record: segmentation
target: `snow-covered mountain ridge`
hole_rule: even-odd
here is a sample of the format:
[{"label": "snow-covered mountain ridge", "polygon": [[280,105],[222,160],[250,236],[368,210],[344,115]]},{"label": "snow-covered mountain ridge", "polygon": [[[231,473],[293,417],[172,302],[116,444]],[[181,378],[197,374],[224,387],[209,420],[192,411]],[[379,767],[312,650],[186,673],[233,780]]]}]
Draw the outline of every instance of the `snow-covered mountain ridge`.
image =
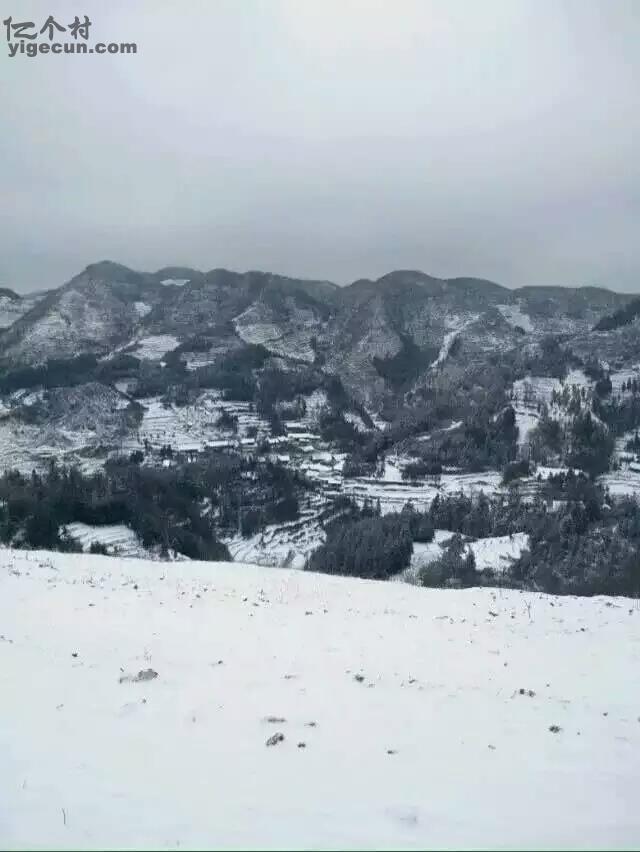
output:
[{"label": "snow-covered mountain ridge", "polygon": [[632,296],[595,288],[528,287],[512,290],[489,281],[471,278],[439,279],[414,271],[394,271],[376,281],[361,280],[342,288],[325,281],[309,281],[260,272],[237,273],[220,269],[204,272],[173,266],[154,273],[137,272],[119,264],[105,261],[93,264],[63,286],[49,291],[38,303],[26,302],[13,324],[0,335],[0,361],[10,365],[41,364],[52,358],[68,358],[84,353],[103,354],[149,335],[175,335],[179,341],[215,327],[219,337],[265,345],[273,354],[313,361],[312,340],[316,351],[323,352],[328,368],[355,387],[374,384],[379,378],[372,367],[372,358],[393,356],[401,350],[407,335],[419,346],[437,352],[454,329],[466,327],[465,339],[473,355],[480,358],[497,348],[504,350],[544,334],[587,334],[602,317],[628,304]]}]

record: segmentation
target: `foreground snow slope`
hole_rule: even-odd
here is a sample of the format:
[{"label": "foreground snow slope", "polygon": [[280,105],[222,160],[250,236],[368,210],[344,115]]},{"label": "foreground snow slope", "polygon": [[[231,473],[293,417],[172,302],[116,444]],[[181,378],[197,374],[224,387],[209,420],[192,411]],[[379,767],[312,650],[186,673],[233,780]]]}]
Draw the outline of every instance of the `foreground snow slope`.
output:
[{"label": "foreground snow slope", "polygon": [[[348,847],[639,847],[640,827],[637,793],[640,776],[640,611],[627,599],[575,599],[488,590],[442,591],[233,564],[192,563],[168,564],[94,556],[0,551],[0,847]],[[127,678],[151,667],[159,676],[135,683]],[[264,741],[278,731],[285,740],[270,748]]]}]

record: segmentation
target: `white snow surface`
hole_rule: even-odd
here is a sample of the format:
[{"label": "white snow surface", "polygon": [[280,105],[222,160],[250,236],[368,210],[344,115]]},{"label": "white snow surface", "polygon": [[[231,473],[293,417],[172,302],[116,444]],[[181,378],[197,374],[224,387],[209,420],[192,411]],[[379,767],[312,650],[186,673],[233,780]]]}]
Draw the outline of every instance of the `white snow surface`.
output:
[{"label": "white snow surface", "polygon": [[442,556],[444,549],[455,533],[445,530],[434,530],[434,537],[432,542],[414,542],[411,563],[411,569],[422,567],[429,564]]},{"label": "white snow surface", "polygon": [[263,566],[303,569],[307,558],[325,541],[326,535],[319,521],[312,519],[306,523],[293,522],[286,524],[267,526],[264,531],[247,538],[237,536],[225,542],[233,559],[238,560],[249,559],[253,562]]},{"label": "white snow surface", "polygon": [[136,357],[145,360],[161,360],[164,355],[178,346],[179,342],[175,336],[166,334],[160,335],[151,335],[141,338],[136,341],[137,346],[135,350],[132,354]]},{"label": "white snow surface", "polygon": [[568,372],[563,385],[571,387],[576,386],[582,388],[589,388],[593,383],[583,371],[578,369],[573,369]]},{"label": "white snow surface", "polygon": [[450,329],[445,335],[438,355],[434,362],[431,364],[430,369],[433,369],[445,362],[450,352],[452,346],[459,334],[477,318],[477,314],[473,316],[465,321],[458,317],[450,323]]},{"label": "white snow surface", "polygon": [[630,380],[633,381],[635,378],[636,382],[640,377],[640,371],[637,366],[630,369],[613,372],[610,375],[613,393],[622,393],[622,384]]},{"label": "white snow surface", "polygon": [[634,465],[630,465],[626,469],[615,472],[609,472],[600,477],[600,483],[608,488],[612,495],[620,497],[625,496],[640,498],[640,470]]},{"label": "white snow surface", "polygon": [[540,417],[536,410],[522,405],[516,405],[514,410],[518,432],[517,445],[522,446],[529,442],[529,435],[538,425]]},{"label": "white snow surface", "polygon": [[[1,848],[514,848],[637,848],[640,836],[639,784],[640,610],[627,598],[568,598],[486,589],[445,591],[225,563],[159,563],[94,556],[4,550],[0,554],[0,838]],[[158,677],[134,683],[132,677],[151,668]],[[271,748],[264,743],[276,732],[286,738]]]},{"label": "white snow surface", "polygon": [[384,462],[383,481],[389,483],[402,483],[402,472],[400,466],[400,460],[396,458],[386,458]]},{"label": "white snow surface", "polygon": [[405,582],[416,584],[418,583],[420,569],[430,564],[440,558],[454,534],[447,530],[442,530],[436,529],[434,532],[434,539],[430,542],[414,542],[410,565],[409,567],[399,574],[389,578],[394,581]]},{"label": "white snow surface", "polygon": [[511,535],[482,538],[467,545],[474,555],[477,571],[483,571],[489,569],[498,572],[505,571],[510,567],[512,562],[518,559],[523,551],[529,548],[529,536],[525,533],[516,533]]},{"label": "white snow surface", "polygon": [[458,330],[454,330],[446,333],[438,355],[434,362],[431,365],[431,369],[441,364],[445,361],[454,342],[458,334]]},{"label": "white snow surface", "polygon": [[401,511],[407,502],[411,502],[416,510],[423,511],[427,510],[436,495],[442,496],[463,493],[469,496],[477,495],[482,491],[488,495],[500,492],[502,476],[498,471],[489,471],[481,473],[443,473],[437,484],[429,481],[416,485],[403,481],[394,481],[401,460],[394,457],[390,465],[385,459],[385,472],[390,479],[345,478],[341,482],[340,493],[353,498],[360,506],[366,500],[376,502],[380,500],[382,514]]},{"label": "white snow surface", "polygon": [[150,313],[152,309],[152,307],[146,303],[141,301],[134,302],[134,307],[137,313],[140,317],[144,317]]},{"label": "white snow surface", "polygon": [[534,332],[534,327],[529,315],[524,313],[519,304],[512,305],[497,305],[498,309],[506,321],[513,326],[519,326],[526,332]]},{"label": "white snow surface", "polygon": [[550,377],[529,376],[524,379],[517,380],[513,385],[513,389],[517,402],[528,404],[540,402],[549,405],[554,391],[561,392],[563,388],[563,384],[559,379]]},{"label": "white snow surface", "polygon": [[110,554],[116,553],[123,557],[135,556],[141,558],[150,558],[151,554],[143,547],[135,532],[123,524],[96,526],[88,525],[81,522],[75,522],[66,525],[66,530],[71,537],[80,544],[85,552],[89,550],[93,542],[97,542],[108,548]]},{"label": "white snow surface", "polygon": [[[523,532],[510,535],[483,538],[467,543],[465,547],[465,552],[472,551],[476,562],[476,570],[480,572],[491,570],[497,573],[501,573],[509,568],[514,560],[518,559],[523,551],[529,547],[529,536]],[[414,542],[410,567],[392,579],[416,583],[420,569],[441,557],[454,534],[450,531],[437,529],[434,533],[434,540],[428,543]]]},{"label": "white snow surface", "polygon": [[[179,406],[162,402],[161,397],[150,397],[139,400],[145,409],[142,422],[136,435],[132,435],[126,449],[136,449],[143,445],[145,439],[154,446],[169,444],[176,450],[201,450],[206,446],[232,446],[239,439],[245,439],[248,428],[257,427],[263,434],[267,428],[267,424],[254,412],[250,412],[250,404],[246,402],[232,402],[223,400],[219,392],[209,390],[200,394],[195,405]],[[216,423],[223,411],[238,417],[239,431],[237,436],[218,427]]]}]

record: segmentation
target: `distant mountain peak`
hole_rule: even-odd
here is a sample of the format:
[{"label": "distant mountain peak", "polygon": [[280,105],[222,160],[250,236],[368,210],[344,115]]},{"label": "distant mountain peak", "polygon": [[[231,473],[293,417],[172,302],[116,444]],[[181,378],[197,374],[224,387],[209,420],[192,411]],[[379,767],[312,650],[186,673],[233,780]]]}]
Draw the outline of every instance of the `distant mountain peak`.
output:
[{"label": "distant mountain peak", "polygon": [[0,287],[0,297],[3,297],[15,302],[21,301],[23,297],[21,296],[13,290],[9,288],[4,287]]},{"label": "distant mountain peak", "polygon": [[148,274],[135,271],[124,265],[108,260],[102,261],[88,265],[81,275],[85,275],[93,279],[118,282],[137,283],[149,278]]}]

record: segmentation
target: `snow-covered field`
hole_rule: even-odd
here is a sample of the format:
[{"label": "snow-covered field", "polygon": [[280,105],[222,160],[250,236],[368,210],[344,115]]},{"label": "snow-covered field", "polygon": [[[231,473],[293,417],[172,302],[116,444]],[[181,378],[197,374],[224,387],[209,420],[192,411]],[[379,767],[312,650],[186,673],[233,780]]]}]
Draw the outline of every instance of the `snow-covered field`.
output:
[{"label": "snow-covered field", "polygon": [[516,404],[514,409],[516,420],[516,425],[518,429],[518,435],[517,444],[521,447],[529,443],[529,438],[530,434],[538,425],[540,417],[537,411],[533,407],[520,404]]},{"label": "snow-covered field", "polygon": [[627,383],[630,379],[631,381],[640,379],[640,366],[636,366],[630,369],[612,372],[610,376],[613,392],[618,394],[622,393],[622,385]]},{"label": "snow-covered field", "polygon": [[513,390],[516,401],[523,403],[527,406],[539,403],[545,403],[550,406],[552,396],[554,391],[561,392],[563,388],[562,382],[558,379],[550,377],[528,376],[527,378],[518,380],[513,384]]},{"label": "snow-covered field", "polygon": [[515,305],[498,305],[497,308],[505,319],[513,326],[518,326],[526,332],[534,332],[534,326],[529,315],[523,312],[520,304]]},{"label": "snow-covered field", "polygon": [[617,496],[635,496],[640,498],[640,467],[633,466],[616,472],[607,473],[600,478],[601,484],[609,489],[612,495]]},{"label": "snow-covered field", "polygon": [[247,560],[260,565],[274,567],[289,567],[303,569],[307,559],[325,540],[326,535],[318,519],[311,519],[307,521],[268,526],[261,532],[246,538],[239,535],[230,540],[225,541],[233,560]]},{"label": "snow-covered field", "polygon": [[150,554],[143,546],[135,532],[123,524],[118,524],[98,526],[93,526],[80,522],[74,522],[65,526],[69,535],[82,546],[84,552],[88,552],[92,544],[96,542],[106,547],[110,555],[116,554],[123,557],[132,557],[149,558]]},{"label": "snow-covered field", "polygon": [[[137,433],[129,436],[126,445],[130,450],[142,447],[145,440],[153,447],[159,447],[168,443],[175,450],[202,450],[207,446],[217,446],[219,442],[233,447],[237,438],[246,438],[247,430],[253,427],[259,430],[261,434],[268,434],[268,426],[251,408],[248,402],[232,402],[223,400],[220,393],[215,391],[204,391],[199,397],[196,405],[180,406],[162,402],[160,397],[145,398],[140,400],[145,409],[144,415]],[[238,436],[217,426],[217,421],[223,412],[238,418]]]},{"label": "snow-covered field", "polygon": [[[0,556],[0,842],[1,848],[513,848],[637,848],[640,841],[640,812],[637,806],[640,735],[640,611],[630,599],[566,598],[482,589],[450,592],[231,564],[201,563],[166,564],[92,556],[3,551]],[[270,748],[265,742],[278,733],[285,737]]]},{"label": "snow-covered field", "polygon": [[429,542],[414,542],[411,563],[411,568],[418,568],[429,564],[433,561],[441,556],[447,544],[455,534],[447,530],[443,530],[435,529],[433,541]]},{"label": "snow-covered field", "polygon": [[141,338],[136,341],[136,348],[133,354],[138,358],[149,360],[160,360],[168,352],[172,350],[178,345],[179,341],[174,335],[152,335]]},{"label": "snow-covered field", "polygon": [[391,581],[400,582],[407,582],[416,585],[419,579],[420,569],[432,563],[441,557],[454,534],[448,530],[434,530],[434,539],[430,542],[413,542],[413,550],[409,567],[397,575],[390,577]]},{"label": "snow-covered field", "polygon": [[[482,538],[469,542],[465,545],[465,552],[472,551],[476,562],[476,570],[480,572],[491,570],[497,573],[507,570],[529,545],[529,536],[525,533],[520,532],[512,535]],[[417,584],[420,569],[440,558],[454,534],[450,531],[436,529],[433,541],[428,543],[414,542],[410,567],[392,579]]]},{"label": "snow-covered field", "polygon": [[550,406],[554,392],[559,393],[566,389],[579,388],[580,390],[590,388],[591,382],[582,370],[572,369],[567,375],[563,381],[551,377],[529,376],[524,379],[517,380],[513,385],[514,395],[517,401],[526,404],[545,403]]},{"label": "snow-covered field", "polygon": [[0,419],[0,473],[9,470],[16,469],[27,476],[33,469],[46,470],[53,458],[60,464],[75,464],[87,474],[103,468],[105,453],[93,455],[91,450],[99,444],[99,439],[95,432],[88,430],[65,430],[50,426],[44,429],[31,424],[18,422],[10,418]]},{"label": "snow-covered field", "polygon": [[497,572],[504,571],[510,567],[511,563],[519,558],[524,550],[529,548],[529,536],[525,533],[520,532],[510,535],[489,537],[477,540],[469,544],[469,549],[473,552],[477,571],[492,570]]},{"label": "snow-covered field", "polygon": [[367,499],[375,502],[379,499],[382,513],[399,512],[410,501],[418,512],[427,510],[436,495],[449,496],[462,492],[468,496],[477,495],[482,491],[489,496],[500,491],[501,474],[495,471],[473,474],[442,474],[437,483],[427,480],[423,483],[415,484],[401,480],[396,462],[385,465],[385,479],[345,478],[342,482],[341,493],[355,499],[360,505]]},{"label": "snow-covered field", "polygon": [[282,567],[302,569],[310,555],[324,542],[326,535],[322,525],[322,515],[327,506],[321,494],[311,494],[300,504],[300,516],[298,520],[274,525],[268,525],[261,531],[249,537],[243,537],[239,534],[230,539],[224,540],[234,561],[245,562],[272,567]]}]

